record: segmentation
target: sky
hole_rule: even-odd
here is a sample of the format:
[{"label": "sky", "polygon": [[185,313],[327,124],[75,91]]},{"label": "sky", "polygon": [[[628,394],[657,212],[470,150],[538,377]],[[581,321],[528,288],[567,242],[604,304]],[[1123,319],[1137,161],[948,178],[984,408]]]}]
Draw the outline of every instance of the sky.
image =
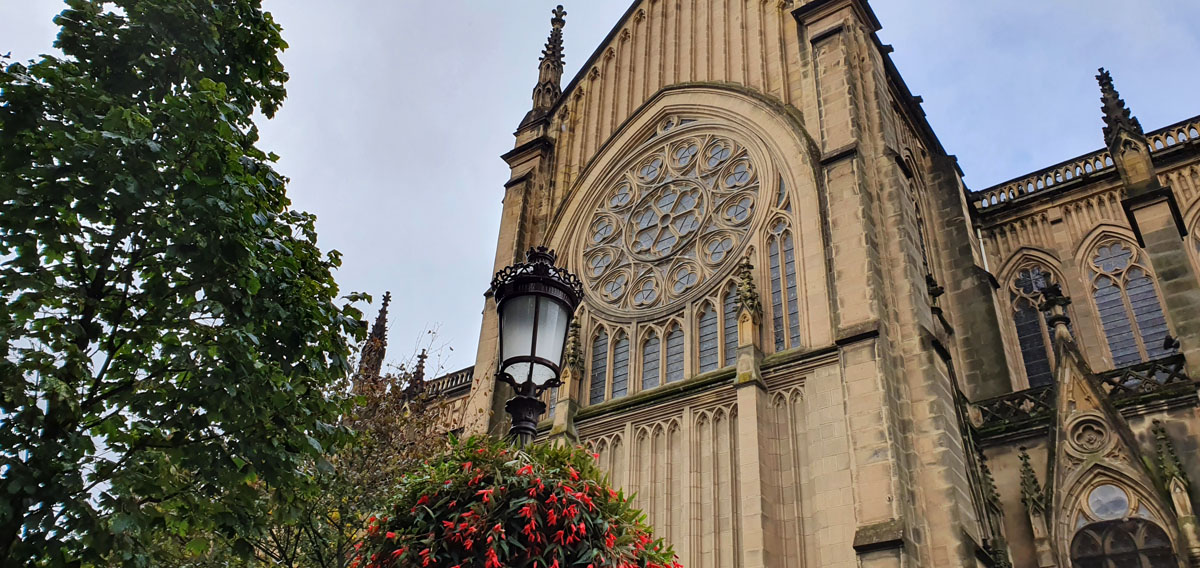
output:
[{"label": "sky", "polygon": [[[434,338],[430,373],[451,371],[474,364],[485,291],[490,281],[508,166],[498,157],[513,146],[512,133],[528,109],[554,1],[410,0],[264,0],[291,47],[281,57],[291,76],[288,100],[273,120],[260,122],[262,148],[281,155],[278,169],[291,179],[287,189],[295,207],[316,214],[320,247],[343,252],[343,266],[334,274],[344,292],[363,291],[376,297],[375,306],[363,306],[372,320],[383,292],[391,290],[389,362],[402,363]],[[978,190],[1102,147],[1096,68],[1104,65],[1112,72],[1119,91],[1148,131],[1200,113],[1200,1],[1187,0],[877,0],[870,3],[883,25],[879,38],[896,49],[892,56],[911,91],[924,99],[923,108],[946,151],[957,156],[968,186]],[[0,51],[22,61],[50,51],[57,29],[50,20],[64,6],[60,0],[0,0]],[[566,1],[564,86],[629,6],[626,0]]]}]

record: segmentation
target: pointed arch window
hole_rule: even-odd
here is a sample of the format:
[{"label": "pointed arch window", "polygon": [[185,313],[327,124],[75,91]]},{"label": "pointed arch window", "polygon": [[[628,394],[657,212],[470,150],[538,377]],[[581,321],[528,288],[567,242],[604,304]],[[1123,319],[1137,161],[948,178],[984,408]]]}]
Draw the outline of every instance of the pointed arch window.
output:
[{"label": "pointed arch window", "polygon": [[654,332],[651,332],[642,345],[642,390],[646,390],[659,386],[660,382],[660,371],[661,363],[660,340]]},{"label": "pointed arch window", "polygon": [[1140,249],[1122,240],[1111,239],[1098,244],[1091,256],[1092,293],[1115,366],[1120,367],[1158,358],[1168,354],[1163,344],[1168,331],[1164,315],[1152,274],[1146,266]]},{"label": "pointed arch window", "polygon": [[607,377],[608,343],[608,334],[602,329],[595,335],[592,346],[592,359],[589,395],[589,404],[598,404],[605,400],[606,381]]},{"label": "pointed arch window", "polygon": [[669,383],[678,381],[683,379],[684,373],[684,333],[676,324],[666,336],[666,382]]},{"label": "pointed arch window", "polygon": [[613,373],[611,399],[623,398],[628,392],[630,345],[629,339],[622,333],[618,333],[613,345]]},{"label": "pointed arch window", "polygon": [[1044,386],[1053,382],[1051,363],[1052,355],[1049,328],[1039,307],[1042,302],[1042,291],[1048,286],[1055,283],[1055,279],[1046,267],[1036,264],[1031,264],[1020,268],[1010,284],[1011,303],[1013,310],[1013,318],[1025,372],[1030,387]]},{"label": "pointed arch window", "polygon": [[699,364],[699,372],[705,372],[717,369],[719,362],[719,355],[718,318],[717,313],[711,304],[706,303],[701,310],[698,320]]},{"label": "pointed arch window", "polygon": [[772,223],[768,246],[771,286],[772,328],[776,352],[790,347],[800,346],[800,329],[796,266],[794,244],[791,232],[783,220],[778,220]]},{"label": "pointed arch window", "polygon": [[724,355],[723,366],[730,366],[736,363],[738,340],[737,309],[737,292],[736,287],[731,286],[727,291],[723,299],[723,311]]}]

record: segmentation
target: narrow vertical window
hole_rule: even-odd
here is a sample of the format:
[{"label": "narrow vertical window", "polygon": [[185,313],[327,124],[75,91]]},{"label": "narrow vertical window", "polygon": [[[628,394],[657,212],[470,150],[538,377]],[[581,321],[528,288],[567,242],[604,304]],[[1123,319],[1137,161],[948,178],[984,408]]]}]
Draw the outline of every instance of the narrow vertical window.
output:
[{"label": "narrow vertical window", "polygon": [[792,235],[790,231],[782,234],[784,257],[784,266],[787,283],[788,318],[789,328],[789,340],[791,348],[800,345],[800,326],[797,293],[797,275]]},{"label": "narrow vertical window", "polygon": [[608,337],[604,330],[600,330],[594,339],[592,349],[591,379],[590,383],[589,404],[597,404],[604,401],[607,375]]},{"label": "narrow vertical window", "polygon": [[1140,251],[1125,241],[1112,240],[1101,243],[1092,257],[1093,295],[1115,366],[1119,367],[1157,358],[1167,354],[1163,344],[1168,331],[1160,300],[1149,270],[1143,265]]},{"label": "narrow vertical window", "polygon": [[550,418],[554,417],[558,399],[558,393],[559,387],[552,387],[548,392],[547,400],[548,414]]},{"label": "narrow vertical window", "polygon": [[684,375],[684,332],[676,325],[666,336],[666,383],[682,380]]},{"label": "narrow vertical window", "polygon": [[623,333],[618,335],[618,339],[614,342],[613,349],[613,370],[612,391],[611,398],[614,399],[622,397],[626,395],[628,391],[629,361],[630,343],[627,337]]},{"label": "narrow vertical window", "polygon": [[1040,266],[1030,265],[1019,270],[1010,287],[1010,292],[1013,310],[1013,318],[1028,384],[1033,387],[1049,384],[1053,381],[1051,369],[1049,331],[1039,307],[1042,301],[1042,291],[1054,281],[1049,272]]},{"label": "narrow vertical window", "polygon": [[699,331],[698,335],[700,372],[705,372],[716,369],[719,363],[718,317],[716,311],[711,305],[706,303],[699,316]]},{"label": "narrow vertical window", "polygon": [[724,366],[730,366],[736,364],[738,342],[737,307],[737,289],[731,286],[723,298],[724,336]]},{"label": "narrow vertical window", "polygon": [[779,242],[778,238],[772,237],[769,244],[769,257],[771,284],[772,316],[775,351],[781,351],[785,348],[784,325],[784,315],[781,274]]},{"label": "narrow vertical window", "polygon": [[642,390],[647,390],[659,386],[660,382],[660,369],[661,365],[660,356],[660,340],[652,331],[647,340],[643,343],[642,352]]}]

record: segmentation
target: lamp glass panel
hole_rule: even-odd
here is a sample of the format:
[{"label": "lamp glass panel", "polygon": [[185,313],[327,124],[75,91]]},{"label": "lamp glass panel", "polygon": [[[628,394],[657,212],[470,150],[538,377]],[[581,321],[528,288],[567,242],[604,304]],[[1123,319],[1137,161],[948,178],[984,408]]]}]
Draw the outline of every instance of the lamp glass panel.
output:
[{"label": "lamp glass panel", "polygon": [[530,380],[530,372],[532,363],[528,362],[517,362],[509,365],[504,369],[512,378],[518,384],[524,383]]},{"label": "lamp glass panel", "polygon": [[[528,356],[532,347],[534,324],[535,308],[538,297],[531,295],[513,297],[504,302],[500,322],[502,337],[502,350],[501,357],[502,361],[518,356]],[[519,381],[524,378],[513,374],[514,379]]]},{"label": "lamp glass panel", "polygon": [[540,387],[549,381],[555,378],[556,374],[554,370],[544,365],[534,363],[532,370],[532,380],[534,384]]},{"label": "lamp glass panel", "polygon": [[538,324],[537,343],[534,353],[537,357],[545,359],[551,362],[556,366],[560,366],[570,315],[562,305],[546,297],[538,297]]}]

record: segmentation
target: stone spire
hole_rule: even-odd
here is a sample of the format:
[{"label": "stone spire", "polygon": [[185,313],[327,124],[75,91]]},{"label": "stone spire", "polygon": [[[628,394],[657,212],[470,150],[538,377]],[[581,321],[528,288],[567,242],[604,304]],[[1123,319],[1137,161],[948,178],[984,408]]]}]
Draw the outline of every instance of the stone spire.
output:
[{"label": "stone spire", "polygon": [[[1148,141],[1138,120],[1133,116],[1115,89],[1111,75],[1101,67],[1096,77],[1100,85],[1103,116],[1105,125],[1103,129],[1105,142],[1125,187],[1127,197],[1131,197],[1159,187]],[[1138,231],[1136,221],[1131,219],[1131,225]]]},{"label": "stone spire", "polygon": [[380,376],[382,364],[385,355],[387,342],[386,337],[387,317],[388,307],[390,303],[390,292],[386,292],[383,298],[380,311],[374,323],[360,354],[359,368],[356,374],[356,389],[365,383],[378,381]]},{"label": "stone spire", "polygon": [[1099,73],[1096,78],[1100,85],[1103,117],[1105,126],[1103,130],[1106,144],[1112,146],[1118,135],[1123,132],[1127,133],[1136,137],[1144,137],[1143,130],[1138,120],[1131,113],[1115,88],[1111,74],[1103,68],[1099,68]]},{"label": "stone spire", "polygon": [[544,117],[561,94],[561,79],[564,66],[563,33],[566,12],[562,5],[558,5],[552,13],[551,23],[552,29],[548,38],[540,61],[538,82],[533,91],[533,108],[522,123],[526,123]]}]

